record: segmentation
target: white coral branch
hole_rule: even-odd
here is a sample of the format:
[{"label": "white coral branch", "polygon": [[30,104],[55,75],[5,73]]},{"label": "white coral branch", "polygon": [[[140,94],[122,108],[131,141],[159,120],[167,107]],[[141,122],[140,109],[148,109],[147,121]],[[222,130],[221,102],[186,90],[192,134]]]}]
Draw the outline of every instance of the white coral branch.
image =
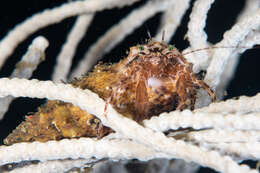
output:
[{"label": "white coral branch", "polygon": [[104,54],[111,50],[114,46],[124,39],[126,36],[132,32],[146,20],[157,13],[164,10],[170,2],[169,0],[165,0],[163,3],[158,1],[153,1],[149,2],[146,6],[140,7],[131,13],[125,18],[106,32],[105,35],[98,40],[97,43],[90,47],[90,49],[86,54],[79,64],[80,65],[73,70],[70,78],[76,77],[89,71],[92,67],[102,56]]},{"label": "white coral branch", "polygon": [[69,72],[72,62],[73,57],[76,51],[77,46],[83,37],[86,32],[88,27],[94,16],[92,15],[94,14],[90,14],[88,15],[83,15],[79,16],[73,27],[73,28],[68,36],[67,41],[63,46],[61,51],[57,58],[57,64],[55,68],[55,70],[52,77],[54,81],[59,81],[64,80],[62,81],[67,81],[67,76]]},{"label": "white coral branch", "polygon": [[211,128],[220,129],[225,129],[248,130],[260,130],[260,113],[255,113],[245,114],[241,115],[240,113],[229,114],[221,113],[216,113],[192,112],[187,110],[180,112],[176,111],[169,113],[164,113],[157,117],[153,117],[149,120],[144,120],[145,126],[158,131],[166,131],[170,129],[174,129],[191,127],[195,129]]},{"label": "white coral branch", "polygon": [[36,164],[27,165],[23,167],[15,169],[11,171],[8,172],[11,173],[27,173],[32,171],[32,169],[34,173],[43,173],[41,172],[48,173],[57,173],[70,171],[73,167],[74,168],[88,167],[85,165],[93,163],[93,159],[86,160],[82,159],[77,159],[79,160],[58,160],[41,162]]},{"label": "white coral branch", "polygon": [[260,94],[259,92],[256,96],[250,97],[244,96],[240,96],[239,99],[230,99],[226,101],[222,101],[218,103],[213,103],[206,107],[199,109],[195,110],[195,112],[215,113],[222,113],[220,112],[227,113],[236,113],[243,114],[251,112],[260,112],[260,106],[259,108],[260,102]]},{"label": "white coral branch", "polygon": [[[209,47],[209,45],[207,42],[207,35],[204,30],[205,24],[206,26],[206,21],[208,10],[210,9],[211,5],[214,1],[215,0],[199,0],[194,3],[194,4],[192,12],[190,16],[190,20],[188,26],[188,31],[186,36],[190,43],[190,47],[189,50],[196,50],[196,49]],[[193,70],[194,72],[198,72],[202,69],[206,69],[208,65],[209,50],[204,50],[206,51],[194,52],[193,54],[187,55],[187,57],[194,65]],[[192,55],[192,58],[188,57]]]},{"label": "white coral branch", "polygon": [[94,0],[89,0],[85,1],[81,1],[71,2],[57,8],[45,10],[44,12],[35,15],[25,21],[21,24],[16,26],[0,43],[0,48],[1,52],[0,59],[0,69],[7,58],[13,51],[17,45],[21,42],[27,37],[36,31],[42,28],[52,24],[57,23],[66,18],[77,15],[85,13],[91,13],[105,9],[109,9],[117,7],[121,7],[132,4],[139,0],[133,0],[123,1],[113,0],[105,0],[101,2]]},{"label": "white coral branch", "polygon": [[[87,90],[82,91],[80,88],[73,88],[68,85],[62,84],[55,84],[49,81],[44,82],[35,80],[30,81],[23,79],[0,79],[0,86],[4,84],[5,88],[0,88],[0,96],[4,96],[11,95],[17,97],[23,96],[24,97],[34,97],[41,98],[45,97],[49,99],[56,99],[72,103],[77,106],[78,106],[101,119],[103,124],[114,129],[117,132],[137,142],[145,145],[156,151],[162,152],[175,158],[180,158],[189,161],[197,162],[201,165],[210,167],[222,172],[239,172],[257,172],[252,170],[251,170],[245,165],[240,166],[233,161],[229,156],[220,156],[216,151],[205,151],[198,147],[193,145],[187,144],[182,141],[177,141],[172,138],[167,138],[162,132],[155,132],[150,129],[142,127],[134,121],[122,116],[118,113],[109,105],[106,117],[102,116],[105,105],[104,101],[95,94]],[[15,86],[19,83],[19,87],[15,87]],[[23,89],[27,87],[27,91]],[[183,114],[188,112],[185,110]],[[57,148],[63,148],[58,146],[57,146]],[[5,153],[5,150],[1,151]],[[47,153],[46,149],[44,153]],[[8,152],[9,155],[12,152]]]},{"label": "white coral branch", "polygon": [[185,139],[190,140],[188,141],[193,141],[197,143],[232,143],[237,142],[237,143],[255,142],[259,142],[260,140],[260,135],[259,131],[255,131],[251,130],[250,131],[242,130],[235,130],[237,131],[232,130],[208,129],[210,130],[205,130],[187,133],[185,137]]},{"label": "white coral branch", "polygon": [[164,40],[166,43],[170,42],[171,37],[173,36],[178,26],[180,25],[181,21],[182,18],[189,7],[190,3],[190,0],[176,0],[171,2],[173,2],[173,3],[169,5],[168,9],[165,11],[162,17],[160,27],[159,25],[159,29],[155,37],[156,40],[161,40],[162,38],[163,32],[165,32],[165,36]]},{"label": "white coral branch", "polygon": [[[31,77],[33,72],[37,67],[45,58],[45,50],[48,46],[49,44],[47,40],[44,37],[40,36],[36,38],[35,38],[32,43],[29,47],[27,52],[22,58],[16,66],[16,68],[13,72],[10,77],[13,78],[27,78],[27,79]],[[0,98],[0,108],[1,106],[0,113],[0,119],[2,119],[7,110],[8,110],[9,106],[13,99],[13,97],[9,96],[8,96],[4,98]]]},{"label": "white coral branch", "polygon": [[[90,159],[94,157],[99,160],[99,159],[108,158],[115,160],[126,159],[131,159],[138,158],[139,160],[146,161],[151,159],[156,158],[168,157],[167,154],[156,152],[151,149],[127,139],[123,140],[117,139],[103,139],[99,140],[90,138],[83,138],[79,139],[74,139],[70,140],[68,139],[64,139],[60,141],[51,141],[44,143],[39,142],[27,143],[23,143],[15,144],[11,146],[0,146],[0,154],[0,165],[15,162],[20,162],[24,160],[30,161],[34,160],[38,160],[42,162],[47,160],[68,159],[79,159],[81,158],[86,159]],[[11,154],[15,152],[17,154]],[[131,150],[128,149],[131,148]]]},{"label": "white coral branch", "polygon": [[[258,28],[260,24],[260,10],[258,10],[253,14],[248,16],[233,26],[231,30],[226,32],[224,35],[224,39],[219,43],[215,46],[219,47],[232,46],[236,46],[244,40],[249,33],[251,31]],[[205,80],[210,86],[215,88],[219,85],[221,77],[222,74],[228,61],[231,56],[231,54],[236,50],[232,49],[224,49],[220,50],[216,49],[214,53],[213,58],[207,70],[207,74],[205,78]]]},{"label": "white coral branch", "polygon": [[258,142],[250,142],[242,143],[238,142],[240,143],[220,143],[216,144],[212,143],[204,143],[200,145],[208,149],[218,151],[222,154],[226,155],[232,155],[236,156],[233,158],[238,159],[245,160],[245,158],[253,160],[259,160],[260,156],[260,143]]}]

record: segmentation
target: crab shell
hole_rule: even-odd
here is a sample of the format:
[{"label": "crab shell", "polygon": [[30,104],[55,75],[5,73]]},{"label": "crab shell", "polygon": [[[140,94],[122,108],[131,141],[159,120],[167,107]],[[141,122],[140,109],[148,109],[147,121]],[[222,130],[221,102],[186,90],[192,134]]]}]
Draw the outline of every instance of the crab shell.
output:
[{"label": "crab shell", "polygon": [[134,105],[135,115],[133,119],[140,121],[151,117],[151,116],[159,114],[166,111],[168,112],[174,110],[182,110],[187,108],[194,109],[196,98],[196,93],[198,88],[202,88],[206,90],[211,97],[212,101],[215,101],[215,95],[212,89],[203,81],[198,79],[192,70],[192,66],[176,48],[170,45],[166,45],[165,43],[156,41],[151,41],[145,45],[139,45],[131,48],[128,57],[112,69],[119,75],[119,80],[112,84],[112,92],[110,96],[110,103],[118,109],[123,108],[124,104],[122,100],[120,102],[120,97],[131,97],[132,105]]}]

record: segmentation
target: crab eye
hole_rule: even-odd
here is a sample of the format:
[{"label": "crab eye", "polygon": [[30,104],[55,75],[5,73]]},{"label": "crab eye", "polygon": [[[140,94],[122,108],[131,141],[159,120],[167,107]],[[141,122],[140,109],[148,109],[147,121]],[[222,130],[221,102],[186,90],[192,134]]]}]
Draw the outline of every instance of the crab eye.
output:
[{"label": "crab eye", "polygon": [[170,51],[174,49],[175,47],[175,45],[168,45],[168,48]]},{"label": "crab eye", "polygon": [[139,45],[138,48],[138,49],[142,51],[143,49],[144,51],[144,46],[143,45]]}]

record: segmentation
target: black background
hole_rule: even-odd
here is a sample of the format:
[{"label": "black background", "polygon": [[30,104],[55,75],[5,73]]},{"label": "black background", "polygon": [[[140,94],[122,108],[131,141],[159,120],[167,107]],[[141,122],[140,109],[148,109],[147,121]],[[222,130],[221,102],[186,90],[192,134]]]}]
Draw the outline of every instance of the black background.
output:
[{"label": "black background", "polygon": [[[55,58],[59,52],[62,44],[66,40],[66,36],[73,24],[76,18],[72,16],[58,24],[52,25],[38,31],[32,35],[16,48],[15,52],[10,56],[4,67],[0,71],[0,77],[6,77],[10,75],[16,63],[22,56],[25,52],[32,39],[39,35],[43,35],[49,40],[50,44],[46,52],[46,59],[34,73],[33,78],[41,80],[49,80],[55,64]],[[4,36],[18,24],[34,14],[42,11],[47,8],[53,8],[67,2],[62,0],[9,0],[2,3],[0,7],[0,39],[4,38]],[[235,76],[231,82],[227,90],[228,95],[225,99],[243,95],[253,96],[260,91],[260,81],[258,75],[260,71],[259,64],[260,66],[260,49],[252,49],[243,54]],[[243,8],[245,0],[216,0],[211,9],[208,15],[206,30],[210,42],[215,43],[221,40],[224,32],[232,27],[238,14]],[[121,9],[117,9],[107,10],[97,13],[86,35],[78,47],[74,62],[73,67],[88,48],[92,44],[111,26],[117,23],[121,18],[125,16],[136,7],[141,5],[145,2],[141,2],[132,6]],[[37,111],[38,106],[46,101],[43,99],[39,99],[17,98],[11,105],[7,115],[0,123],[0,137],[1,142],[23,119],[26,114]],[[129,47],[142,42],[148,38],[147,31],[149,30],[154,37],[159,22],[161,14],[158,14],[147,21],[132,34],[128,36],[116,47],[109,53],[104,56],[103,61],[108,62],[114,62],[125,56]],[[181,25],[178,29],[175,35],[171,40],[171,44],[174,44],[178,49],[182,50],[188,46],[188,42],[183,39],[187,29],[187,24],[191,10],[191,7],[185,15]],[[201,172],[205,172],[210,171],[207,169],[201,169]]]}]

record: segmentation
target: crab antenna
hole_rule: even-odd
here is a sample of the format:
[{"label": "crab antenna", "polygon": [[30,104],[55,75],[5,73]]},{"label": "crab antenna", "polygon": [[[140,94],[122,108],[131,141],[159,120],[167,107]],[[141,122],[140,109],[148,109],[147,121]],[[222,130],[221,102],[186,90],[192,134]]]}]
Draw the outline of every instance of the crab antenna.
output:
[{"label": "crab antenna", "polygon": [[165,34],[165,30],[163,30],[162,35],[162,43],[164,40]]},{"label": "crab antenna", "polygon": [[149,40],[152,40],[151,34],[149,30],[147,30],[147,34],[149,38]]},{"label": "crab antenna", "polygon": [[252,49],[259,49],[260,47],[259,45],[256,45],[252,47],[242,46],[225,46],[217,47],[215,46],[202,48],[194,50],[192,50],[188,52],[181,54],[184,55],[190,54],[192,53],[206,50],[213,49],[218,49],[231,48],[235,49],[239,48]]}]

